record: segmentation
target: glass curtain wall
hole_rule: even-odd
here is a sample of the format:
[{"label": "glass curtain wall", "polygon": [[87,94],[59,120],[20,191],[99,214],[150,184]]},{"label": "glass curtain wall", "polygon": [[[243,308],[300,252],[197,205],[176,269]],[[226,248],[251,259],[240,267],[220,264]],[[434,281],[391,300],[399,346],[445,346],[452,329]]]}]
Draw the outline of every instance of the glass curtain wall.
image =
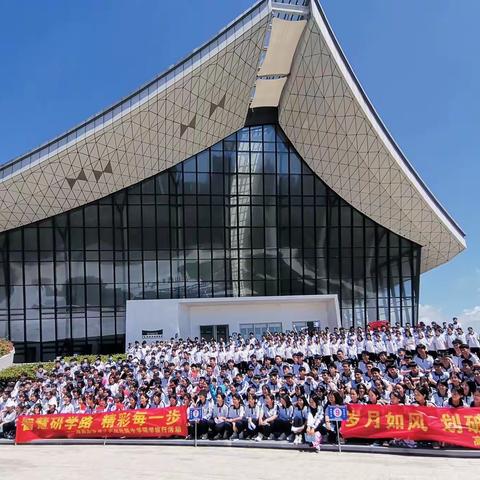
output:
[{"label": "glass curtain wall", "polygon": [[50,359],[59,354],[79,354],[122,351],[124,347],[126,299],[268,295],[338,294],[344,326],[364,325],[370,320],[385,319],[403,324],[416,321],[419,283],[420,247],[376,224],[346,203],[315,175],[294,150],[278,126],[266,125],[245,128],[207,150],[156,176],[88,205],[0,235],[0,337],[10,337],[15,343],[18,361]]}]

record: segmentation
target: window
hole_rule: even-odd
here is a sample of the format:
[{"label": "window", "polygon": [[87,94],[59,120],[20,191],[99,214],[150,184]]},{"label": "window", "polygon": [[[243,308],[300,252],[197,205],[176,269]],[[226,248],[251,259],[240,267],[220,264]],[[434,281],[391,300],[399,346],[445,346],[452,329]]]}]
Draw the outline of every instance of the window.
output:
[{"label": "window", "polygon": [[252,332],[256,338],[259,339],[266,333],[277,333],[282,332],[282,325],[279,321],[274,323],[260,323],[240,324],[240,333],[244,338],[248,338],[250,335]]},{"label": "window", "polygon": [[[201,297],[218,297],[240,295],[338,294],[344,326],[358,325],[387,316],[402,323],[416,319],[420,257],[420,247],[379,226],[346,203],[309,169],[276,125],[245,128],[197,155],[153,177],[100,200],[41,222],[0,234],[0,316],[17,347],[17,361],[46,359],[59,354],[103,353],[107,344],[109,351],[123,351],[124,343],[126,299]],[[242,324],[242,335],[281,331],[281,323]],[[40,308],[48,308],[48,347],[41,344],[37,322],[43,322]],[[201,333],[205,338],[228,337],[228,326],[202,326]],[[32,318],[32,331],[17,327],[15,322],[25,318],[27,310]],[[300,320],[295,324],[298,331],[308,325]]]}]

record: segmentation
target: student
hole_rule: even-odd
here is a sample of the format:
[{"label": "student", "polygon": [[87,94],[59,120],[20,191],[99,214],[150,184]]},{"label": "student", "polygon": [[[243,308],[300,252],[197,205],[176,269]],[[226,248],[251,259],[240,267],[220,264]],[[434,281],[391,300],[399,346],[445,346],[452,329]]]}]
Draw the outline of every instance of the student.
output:
[{"label": "student", "polygon": [[61,408],[60,407],[59,413],[64,414],[71,414],[75,413],[74,407],[73,406],[71,402],[71,396],[68,394],[63,397],[63,400]]},{"label": "student", "polygon": [[345,403],[350,404],[360,404],[365,403],[361,401],[357,391],[356,390],[352,388],[353,389],[350,389],[348,394],[345,399]]},{"label": "student", "polygon": [[320,430],[322,434],[326,441],[330,443],[335,443],[337,439],[337,422],[331,422],[330,419],[326,413],[329,406],[335,406],[344,404],[342,397],[337,392],[333,391],[328,393],[327,398],[327,402],[324,407],[324,423]]},{"label": "student", "polygon": [[426,347],[423,343],[416,346],[416,354],[413,358],[413,360],[418,366],[420,371],[424,374],[429,374],[433,367],[434,361],[432,357],[428,355]]},{"label": "student", "polygon": [[197,401],[195,407],[202,409],[202,418],[197,423],[197,434],[202,440],[206,440],[208,438],[209,422],[212,416],[213,410],[211,402],[207,400],[207,391],[203,390],[198,393]]},{"label": "student", "polygon": [[162,399],[161,394],[157,392],[153,395],[149,408],[154,408],[152,409],[159,408],[163,408],[166,406],[165,405],[162,401]]},{"label": "student", "polygon": [[245,410],[242,403],[242,400],[239,394],[235,393],[232,397],[232,403],[228,409],[226,420],[225,431],[225,437],[229,438],[232,440],[238,440],[240,435],[246,427]]},{"label": "student", "polygon": [[216,396],[216,403],[213,408],[211,417],[209,421],[210,436],[215,440],[225,437],[226,420],[228,413],[228,408],[225,402],[225,395],[220,392]]},{"label": "student", "polygon": [[149,400],[148,396],[144,393],[143,392],[140,396],[138,409],[139,408],[141,409],[145,409],[148,408],[149,404]]},{"label": "student", "polygon": [[428,388],[424,386],[420,386],[414,389],[414,396],[415,400],[412,405],[423,407],[435,407],[435,404],[430,401],[429,400],[430,392]]},{"label": "student", "polygon": [[359,384],[356,389],[360,403],[367,403],[368,401],[367,389],[366,385],[362,384]]},{"label": "student", "polygon": [[474,388],[472,391],[471,384],[472,383],[465,381],[467,380],[463,380],[460,386],[463,391],[463,397],[462,399],[465,406],[469,405],[472,402],[473,398],[473,394]]},{"label": "student", "polygon": [[15,407],[15,403],[13,399],[9,399],[5,404],[3,413],[0,416],[0,438],[11,438],[15,428],[15,422],[17,415]]},{"label": "student", "polygon": [[466,342],[470,348],[473,354],[478,355],[480,352],[480,343],[478,334],[474,331],[472,327],[468,327],[468,331],[466,337]]},{"label": "student", "polygon": [[[294,436],[293,440],[293,444],[298,445],[303,443],[303,435],[306,428],[309,410],[307,404],[306,398],[303,396],[298,398],[293,410],[291,431]],[[288,440],[292,440],[291,438]]]},{"label": "student", "polygon": [[274,438],[272,431],[273,422],[277,419],[278,415],[278,410],[273,398],[271,395],[266,395],[264,404],[262,408],[260,418],[259,416],[258,431],[259,431],[258,435],[255,439],[257,442],[261,441],[265,438],[272,440]]},{"label": "student", "polygon": [[449,399],[444,403],[444,407],[456,408],[460,408],[465,406],[464,402],[463,401],[464,392],[462,388],[460,387],[455,387],[451,389],[451,395]]},{"label": "student", "polygon": [[390,405],[402,405],[403,403],[403,399],[399,392],[398,391],[392,391],[390,395],[389,402]]},{"label": "student", "polygon": [[281,440],[286,440],[287,436],[291,433],[292,420],[293,416],[293,407],[289,395],[281,395],[278,407],[278,416],[273,425],[273,433],[276,439]]},{"label": "student", "polygon": [[415,353],[416,348],[416,344],[415,339],[410,330],[411,329],[406,329],[403,342],[403,346],[407,352],[409,352],[412,357]]},{"label": "student", "polygon": [[249,394],[248,397],[247,403],[245,406],[245,418],[247,422],[247,427],[243,433],[244,439],[250,439],[258,434],[258,428],[259,418],[261,414],[261,410],[259,405],[257,403],[257,397],[253,394]]},{"label": "student", "polygon": [[266,397],[272,395],[270,389],[268,385],[263,385],[261,388],[261,394],[258,398],[258,402],[260,406],[263,406],[265,402]]},{"label": "student", "polygon": [[377,388],[373,387],[369,389],[368,394],[368,399],[367,404],[372,405],[384,405],[387,403],[386,402],[382,397],[381,393]]},{"label": "student", "polygon": [[320,449],[321,439],[321,426],[324,420],[323,410],[319,401],[318,397],[314,395],[310,397],[309,402],[309,411],[307,419],[307,425],[305,433],[305,441],[311,445],[318,450]]},{"label": "student", "polygon": [[470,407],[475,408],[480,408],[480,388],[478,388],[474,391],[473,395],[473,399],[471,403],[470,402]]},{"label": "student", "polygon": [[437,384],[435,389],[432,395],[432,402],[438,407],[443,407],[446,401],[447,403],[449,396],[448,383],[445,381],[439,381]]}]

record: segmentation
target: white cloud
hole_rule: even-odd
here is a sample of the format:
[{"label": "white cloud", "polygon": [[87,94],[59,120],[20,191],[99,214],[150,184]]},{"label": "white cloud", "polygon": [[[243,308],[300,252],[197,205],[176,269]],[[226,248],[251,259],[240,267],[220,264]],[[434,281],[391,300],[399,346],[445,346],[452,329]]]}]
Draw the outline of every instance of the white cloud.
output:
[{"label": "white cloud", "polygon": [[452,321],[441,309],[432,305],[424,304],[419,304],[419,321],[423,322],[426,324],[431,324],[433,320],[436,324],[441,324],[445,321],[447,322]]},{"label": "white cloud", "polygon": [[470,326],[478,328],[480,325],[480,304],[470,309],[464,309],[459,316],[462,322],[466,327]]},{"label": "white cloud", "polygon": [[[423,321],[425,324],[429,324],[433,321],[440,324],[443,322],[451,323],[453,316],[446,315],[441,308],[432,305],[424,304],[419,304],[419,321]],[[471,308],[462,309],[462,312],[456,315],[464,328],[471,326],[477,330],[480,330],[480,304]]]}]

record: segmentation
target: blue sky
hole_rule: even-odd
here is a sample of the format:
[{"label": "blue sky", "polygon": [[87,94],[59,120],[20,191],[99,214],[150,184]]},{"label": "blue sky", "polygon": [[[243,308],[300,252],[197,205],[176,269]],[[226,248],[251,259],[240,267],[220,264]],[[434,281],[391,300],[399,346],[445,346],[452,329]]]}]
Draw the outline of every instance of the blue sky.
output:
[{"label": "blue sky", "polygon": [[[480,98],[478,91],[480,68],[478,19],[480,15],[480,2],[476,0],[401,0],[323,0],[324,7],[337,36],[359,79],[385,123],[411,162],[437,197],[467,233],[468,250],[449,263],[421,276],[421,317],[442,319],[457,315],[480,326],[480,220],[478,195],[480,184],[479,140],[480,124]],[[7,161],[54,137],[125,96],[203,43],[252,4],[254,0],[178,0],[171,2],[152,0],[83,0],[79,2],[67,2],[63,0],[21,1],[0,0],[0,163]]]}]

